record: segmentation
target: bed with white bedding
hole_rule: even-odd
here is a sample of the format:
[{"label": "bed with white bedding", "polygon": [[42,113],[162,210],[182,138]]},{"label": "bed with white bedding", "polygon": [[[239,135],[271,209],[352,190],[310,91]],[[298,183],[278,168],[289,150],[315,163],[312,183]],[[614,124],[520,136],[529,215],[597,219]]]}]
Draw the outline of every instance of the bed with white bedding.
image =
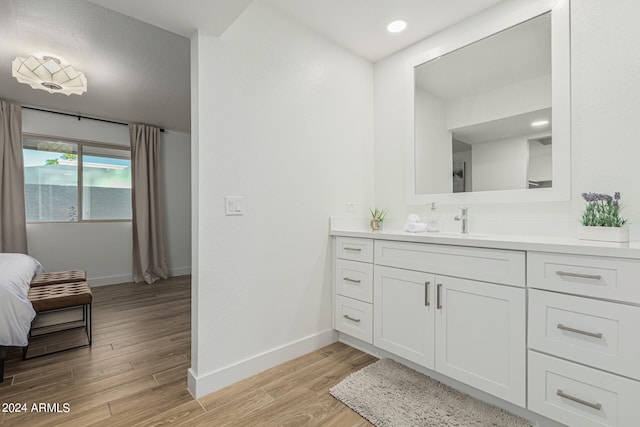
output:
[{"label": "bed with white bedding", "polygon": [[32,278],[37,274],[45,272],[42,265],[35,259],[27,255],[15,253],[0,253],[0,383],[3,379],[4,357],[8,347],[14,346],[23,347],[27,345],[31,323],[35,316],[35,312],[28,298],[28,294]]},{"label": "bed with white bedding", "polygon": [[0,253],[0,346],[26,346],[28,342],[28,335],[35,312],[28,298],[28,294],[32,278],[36,274],[45,272],[42,265],[35,259],[27,255],[15,253]]}]

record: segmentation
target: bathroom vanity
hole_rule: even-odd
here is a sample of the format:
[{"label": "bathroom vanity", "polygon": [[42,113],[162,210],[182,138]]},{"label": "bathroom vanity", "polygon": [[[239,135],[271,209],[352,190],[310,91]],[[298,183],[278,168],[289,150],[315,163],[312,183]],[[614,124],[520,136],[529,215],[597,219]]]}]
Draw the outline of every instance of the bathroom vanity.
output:
[{"label": "bathroom vanity", "polygon": [[331,231],[335,245],[335,275],[334,326],[343,341],[379,355],[387,355],[437,373],[563,424],[585,426],[636,426],[640,421],[640,341],[636,330],[640,325],[640,245],[629,244],[625,247],[566,239],[500,236],[472,236],[357,231],[333,227]]}]

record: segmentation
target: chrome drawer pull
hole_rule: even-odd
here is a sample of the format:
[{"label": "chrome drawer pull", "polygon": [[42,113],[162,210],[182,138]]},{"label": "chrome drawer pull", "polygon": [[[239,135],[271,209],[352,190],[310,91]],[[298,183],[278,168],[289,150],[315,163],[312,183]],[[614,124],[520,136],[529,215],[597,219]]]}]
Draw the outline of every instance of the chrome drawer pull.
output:
[{"label": "chrome drawer pull", "polygon": [[350,251],[362,252],[360,251],[363,249],[359,248],[345,247],[344,248],[343,246],[343,250]]},{"label": "chrome drawer pull", "polygon": [[353,279],[348,277],[344,277],[343,280],[347,282],[356,283],[361,283],[361,280]]},{"label": "chrome drawer pull", "polygon": [[343,314],[343,318],[344,318],[351,321],[358,323],[362,322],[361,321],[361,319],[358,319],[351,317],[350,316],[345,314],[344,316]]},{"label": "chrome drawer pull", "polygon": [[589,402],[573,396],[567,394],[562,391],[563,390],[558,389],[556,394],[561,397],[564,398],[568,399],[583,405],[597,410],[601,410],[602,405],[599,403],[595,403]]},{"label": "chrome drawer pull", "polygon": [[603,276],[599,275],[593,275],[576,273],[560,271],[556,271],[557,276],[581,278],[586,279],[597,280],[601,280]]},{"label": "chrome drawer pull", "polygon": [[425,296],[424,305],[426,306],[430,306],[429,293],[429,291],[430,281],[426,281],[425,284]]},{"label": "chrome drawer pull", "polygon": [[597,333],[581,330],[566,326],[560,323],[557,326],[557,328],[563,330],[592,337],[600,339],[603,337],[603,333]]}]

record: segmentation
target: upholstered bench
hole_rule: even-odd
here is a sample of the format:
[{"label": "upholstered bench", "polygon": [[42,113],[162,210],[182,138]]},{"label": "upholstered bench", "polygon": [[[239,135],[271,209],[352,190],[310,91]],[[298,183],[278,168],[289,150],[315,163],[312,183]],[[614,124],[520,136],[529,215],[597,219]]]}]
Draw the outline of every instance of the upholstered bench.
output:
[{"label": "upholstered bench", "polygon": [[[91,315],[92,293],[88,283],[84,282],[78,282],[74,283],[67,283],[49,284],[45,286],[37,286],[30,288],[28,296],[36,313],[36,320],[40,314],[74,308],[82,308],[82,320],[79,326],[80,320],[59,323],[36,328],[32,327],[29,334],[29,342],[32,337],[53,334],[79,328],[84,328],[87,336],[87,343],[37,355],[38,356],[27,357],[29,345],[23,348],[23,360],[77,348],[85,347],[91,345],[92,338]],[[67,328],[57,329],[51,332],[37,334],[33,334],[34,330],[42,329],[57,328],[66,325],[73,325]]]},{"label": "upholstered bench", "polygon": [[86,270],[68,270],[66,271],[50,272],[38,274],[35,275],[30,284],[31,287],[43,286],[46,285],[70,283],[81,282],[86,282],[87,279]]}]

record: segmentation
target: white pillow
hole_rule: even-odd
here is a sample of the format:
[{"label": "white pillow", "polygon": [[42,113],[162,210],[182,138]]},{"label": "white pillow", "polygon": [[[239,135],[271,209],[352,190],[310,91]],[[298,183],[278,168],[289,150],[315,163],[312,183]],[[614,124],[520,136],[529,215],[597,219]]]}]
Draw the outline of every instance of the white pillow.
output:
[{"label": "white pillow", "polygon": [[28,301],[28,293],[31,281],[35,274],[43,273],[44,269],[38,260],[28,255],[17,253],[0,253],[0,287],[4,288],[20,298]]}]

